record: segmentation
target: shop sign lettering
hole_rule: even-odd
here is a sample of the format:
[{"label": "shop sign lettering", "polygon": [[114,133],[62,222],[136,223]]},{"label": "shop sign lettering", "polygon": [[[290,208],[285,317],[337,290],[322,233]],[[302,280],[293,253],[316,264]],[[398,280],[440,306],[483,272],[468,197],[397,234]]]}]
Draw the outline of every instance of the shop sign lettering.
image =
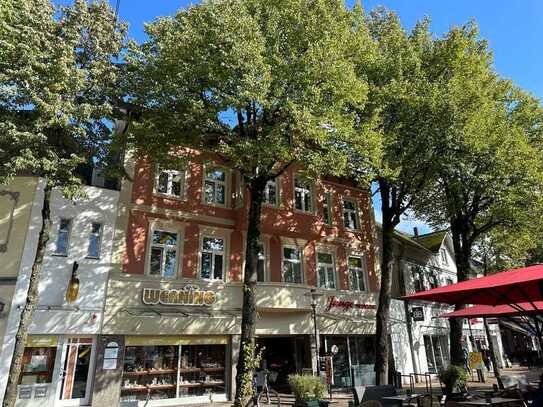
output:
[{"label": "shop sign lettering", "polygon": [[147,288],[143,288],[142,297],[143,303],[147,305],[179,305],[202,306],[210,306],[216,302],[216,293],[212,291],[207,291],[201,290],[196,286],[186,286],[181,289],[167,289]]},{"label": "shop sign lettering", "polygon": [[335,308],[337,308],[343,311],[347,311],[353,309],[376,309],[376,305],[374,304],[359,303],[354,301],[348,300],[342,300],[334,296],[330,296],[327,300],[327,304],[324,312],[328,312]]}]

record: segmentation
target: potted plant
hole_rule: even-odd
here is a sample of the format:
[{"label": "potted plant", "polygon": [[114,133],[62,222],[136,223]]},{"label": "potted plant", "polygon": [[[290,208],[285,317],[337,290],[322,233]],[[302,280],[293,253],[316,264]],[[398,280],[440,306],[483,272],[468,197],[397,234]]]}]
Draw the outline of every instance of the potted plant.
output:
[{"label": "potted plant", "polygon": [[308,402],[321,400],[324,395],[326,387],[319,376],[293,374],[288,376],[288,381],[296,401],[295,406],[306,407]]},{"label": "potted plant", "polygon": [[439,380],[443,383],[444,387],[444,393],[449,400],[453,394],[457,393],[461,393],[465,388],[468,376],[467,372],[462,366],[454,365],[449,365],[446,369],[442,370],[439,374]]}]

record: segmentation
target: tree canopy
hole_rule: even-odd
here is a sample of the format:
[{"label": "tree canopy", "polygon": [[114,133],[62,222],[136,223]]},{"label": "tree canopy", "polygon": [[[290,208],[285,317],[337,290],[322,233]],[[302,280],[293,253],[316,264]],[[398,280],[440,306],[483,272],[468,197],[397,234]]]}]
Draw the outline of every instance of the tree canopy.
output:
[{"label": "tree canopy", "polygon": [[2,0],[2,24],[0,30],[0,131],[0,182],[16,174],[24,173],[45,177],[52,186],[77,185],[79,181],[74,175],[74,169],[81,163],[105,154],[111,132],[106,119],[113,118],[113,103],[118,97],[116,92],[119,70],[113,62],[122,50],[125,32],[124,26],[117,24],[113,12],[105,1],[88,3],[82,0],[77,0],[73,6],[56,9],[49,0],[34,0],[30,1]]}]

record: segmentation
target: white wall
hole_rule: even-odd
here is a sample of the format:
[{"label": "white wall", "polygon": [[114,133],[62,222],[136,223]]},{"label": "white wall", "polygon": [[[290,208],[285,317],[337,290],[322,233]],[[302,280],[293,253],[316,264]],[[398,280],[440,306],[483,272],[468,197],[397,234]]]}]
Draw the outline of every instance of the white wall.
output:
[{"label": "white wall", "polygon": [[[51,199],[51,209],[52,229],[40,277],[38,308],[34,316],[30,330],[30,334],[96,334],[100,333],[107,281],[111,260],[111,252],[119,192],[95,187],[83,187],[87,197],[72,203],[63,198],[60,192],[53,191]],[[38,235],[41,225],[41,212],[44,182],[41,180],[32,210],[32,214],[10,313],[0,359],[0,403],[3,397],[21,311],[26,299],[29,278],[36,251]],[[52,255],[55,250],[59,223],[60,218],[72,219],[72,224],[68,255],[64,257]],[[91,222],[103,223],[103,229],[100,259],[87,259],[88,237]],[[79,263],[80,294],[74,304],[66,304],[65,295],[74,260]]]}]

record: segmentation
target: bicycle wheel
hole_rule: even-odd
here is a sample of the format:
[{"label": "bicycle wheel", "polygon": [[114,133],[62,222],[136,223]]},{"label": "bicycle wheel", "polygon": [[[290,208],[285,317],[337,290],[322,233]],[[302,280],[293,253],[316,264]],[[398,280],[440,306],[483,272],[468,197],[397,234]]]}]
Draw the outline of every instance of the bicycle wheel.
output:
[{"label": "bicycle wheel", "polygon": [[261,391],[257,399],[257,404],[259,407],[262,406],[280,406],[280,397],[278,392],[272,389],[268,389],[267,391]]}]

